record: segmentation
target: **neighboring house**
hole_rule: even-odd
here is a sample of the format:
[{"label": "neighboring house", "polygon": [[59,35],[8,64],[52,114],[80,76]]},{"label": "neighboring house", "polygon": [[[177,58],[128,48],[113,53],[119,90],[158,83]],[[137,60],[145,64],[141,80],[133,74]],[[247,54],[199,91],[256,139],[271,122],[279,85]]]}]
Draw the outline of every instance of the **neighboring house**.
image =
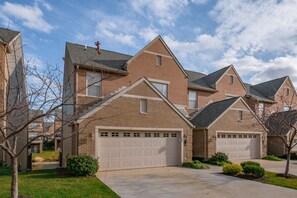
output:
[{"label": "neighboring house", "polygon": [[194,114],[190,119],[194,126],[193,135],[193,157],[202,158],[206,159],[217,152],[222,152],[227,153],[230,159],[251,159],[260,158],[266,155],[267,147],[267,132],[262,123],[245,102],[242,97],[233,97],[233,98],[211,103]]},{"label": "neighboring house", "polygon": [[[23,52],[21,34],[20,32],[2,28],[0,28],[0,126],[1,130],[8,134],[19,128],[23,126],[27,119],[28,108],[26,96],[26,85],[24,67]],[[19,151],[28,143],[28,138],[27,129],[22,132],[17,134],[17,150]],[[24,149],[18,159],[21,169],[27,169],[28,150]],[[10,158],[0,147],[0,159],[10,163]],[[3,136],[0,134],[0,139],[3,140]],[[23,108],[16,108],[16,106],[21,107]],[[4,113],[6,112],[11,112],[8,114]]]},{"label": "neighboring house", "polygon": [[[43,117],[36,119],[32,122],[29,124],[28,130],[28,134],[29,140],[34,140],[32,139],[36,138],[31,144],[30,146],[32,154],[33,153],[41,153],[43,150],[43,137],[36,137],[39,136],[43,136],[44,134],[44,124]],[[41,110],[30,110],[29,113],[29,119],[32,120],[36,117],[43,114],[43,111]]]},{"label": "neighboring house", "polygon": [[48,140],[48,141],[52,141],[54,138],[54,122],[44,122],[43,126],[44,128],[44,135],[46,135]]},{"label": "neighboring house", "polygon": [[246,94],[246,88],[240,77],[235,69],[233,65],[230,65],[207,75],[202,73],[187,70],[189,76],[188,80],[189,96],[189,113],[192,113],[201,108],[213,102],[219,101],[234,97],[240,97],[238,96],[244,97]]},{"label": "neighboring house", "polygon": [[[292,126],[297,127],[297,111],[295,110],[290,110],[292,111],[279,112],[271,114],[265,123],[265,124],[268,130],[268,154],[273,154],[278,156],[282,156],[288,153],[284,143],[282,140],[283,137],[288,143],[292,134],[293,136],[294,134],[294,130]],[[297,137],[296,134],[292,142],[297,145]],[[297,146],[295,146],[292,150],[292,152],[297,152]]]},{"label": "neighboring house", "polygon": [[62,110],[58,109],[55,112],[54,129],[54,149],[57,150],[61,150],[61,143],[62,127]]},{"label": "neighboring house", "polygon": [[105,50],[101,50],[76,44],[66,43],[64,74],[64,85],[63,100],[66,104],[63,108],[63,166],[65,166],[65,160],[68,155],[81,154],[89,154],[99,159],[100,170],[105,170],[174,165],[178,165],[185,161],[192,160],[192,124],[186,119],[188,102],[188,75],[160,36],[158,36],[134,56],[122,54]]},{"label": "neighboring house", "polygon": [[265,82],[254,85],[246,84],[248,92],[247,96],[245,97],[246,101],[254,112],[261,118],[265,118],[275,112],[279,112],[297,109],[297,97],[295,88],[289,76],[279,78],[275,79]]}]

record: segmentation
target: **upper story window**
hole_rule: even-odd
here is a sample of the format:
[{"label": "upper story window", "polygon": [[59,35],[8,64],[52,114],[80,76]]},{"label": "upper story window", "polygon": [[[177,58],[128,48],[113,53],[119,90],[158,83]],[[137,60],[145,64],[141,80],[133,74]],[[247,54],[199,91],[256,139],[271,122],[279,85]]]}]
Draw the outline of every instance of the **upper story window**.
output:
[{"label": "upper story window", "polygon": [[264,103],[259,103],[258,106],[258,114],[259,118],[263,118],[264,116]]},{"label": "upper story window", "polygon": [[166,97],[168,96],[168,90],[167,92],[168,85],[163,83],[152,82],[153,85]]},{"label": "upper story window", "polygon": [[231,84],[231,86],[234,82],[234,76],[231,75],[229,78],[229,84]]},{"label": "upper story window", "polygon": [[243,111],[241,110],[239,110],[239,114],[238,121],[242,121],[243,119]]},{"label": "upper story window", "polygon": [[189,91],[189,108],[190,108],[194,109],[197,108],[197,92],[195,91]]},{"label": "upper story window", "polygon": [[157,66],[161,66],[162,64],[162,56],[158,55],[156,57],[156,64]]},{"label": "upper story window", "polygon": [[101,77],[100,73],[92,72],[87,72],[86,75],[86,80],[87,88],[86,92],[88,96],[101,96]]},{"label": "upper story window", "polygon": [[140,99],[140,113],[145,114],[147,113],[147,99]]},{"label": "upper story window", "polygon": [[288,88],[286,88],[286,96],[289,96],[290,92],[290,89]]}]

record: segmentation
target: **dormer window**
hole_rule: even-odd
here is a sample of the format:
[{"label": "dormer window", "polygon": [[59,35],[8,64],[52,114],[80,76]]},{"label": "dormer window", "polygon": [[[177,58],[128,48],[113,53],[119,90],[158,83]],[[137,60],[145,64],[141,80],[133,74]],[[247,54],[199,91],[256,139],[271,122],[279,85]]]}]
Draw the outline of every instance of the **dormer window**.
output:
[{"label": "dormer window", "polygon": [[234,76],[231,75],[229,79],[229,84],[231,84],[231,86],[234,82]]},{"label": "dormer window", "polygon": [[162,56],[158,55],[156,57],[156,64],[157,66],[161,66],[162,64]]}]

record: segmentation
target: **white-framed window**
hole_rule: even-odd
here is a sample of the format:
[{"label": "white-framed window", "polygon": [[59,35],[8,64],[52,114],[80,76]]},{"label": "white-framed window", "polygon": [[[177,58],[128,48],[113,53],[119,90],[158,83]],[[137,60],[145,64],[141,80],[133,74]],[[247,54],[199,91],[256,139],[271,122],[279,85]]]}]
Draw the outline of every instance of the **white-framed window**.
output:
[{"label": "white-framed window", "polygon": [[172,137],[177,137],[177,134],[176,133],[172,133],[171,136]]},{"label": "white-framed window", "polygon": [[239,114],[238,121],[242,121],[243,119],[243,111],[241,110],[239,110]]},{"label": "white-framed window", "polygon": [[145,133],[145,137],[151,137],[151,133]]},{"label": "white-framed window", "polygon": [[166,97],[168,96],[167,91],[168,93],[167,87],[168,89],[168,85],[163,83],[152,82],[152,83],[155,87],[157,89]]},{"label": "white-framed window", "polygon": [[154,133],[154,137],[160,137],[160,134],[158,133]]},{"label": "white-framed window", "polygon": [[161,66],[162,64],[162,56],[158,55],[156,57],[156,64],[157,66]]},{"label": "white-framed window", "polygon": [[86,95],[90,96],[94,96],[98,97],[101,96],[101,74],[96,72],[87,72],[86,75],[86,83],[87,87],[86,91]]},{"label": "white-framed window", "polygon": [[169,133],[163,133],[163,137],[169,137]]},{"label": "white-framed window", "polygon": [[134,133],[133,136],[136,137],[140,137],[140,133]]},{"label": "white-framed window", "polygon": [[288,88],[286,88],[286,94],[288,97],[290,93],[290,89]]},{"label": "white-framed window", "polygon": [[123,136],[126,137],[130,137],[130,133],[124,133]]},{"label": "white-framed window", "polygon": [[112,132],[112,137],[118,137],[119,135],[119,133],[117,132]]},{"label": "white-framed window", "polygon": [[285,105],[283,109],[285,111],[289,111],[290,109],[291,108],[287,105]]},{"label": "white-framed window", "polygon": [[140,113],[143,114],[147,114],[147,99],[140,99]]},{"label": "white-framed window", "polygon": [[100,136],[103,137],[108,137],[108,132],[101,132]]},{"label": "white-framed window", "polygon": [[227,138],[231,138],[232,137],[230,133],[229,135],[228,133]]},{"label": "white-framed window", "polygon": [[231,84],[231,86],[234,82],[234,76],[230,75],[229,80],[229,84]]},{"label": "white-framed window", "polygon": [[259,118],[263,118],[264,116],[264,103],[259,103],[258,106],[258,114]]},{"label": "white-framed window", "polygon": [[237,138],[237,135],[235,134],[233,134],[233,138]]},{"label": "white-framed window", "polygon": [[197,108],[197,92],[195,91],[189,91],[189,108],[193,109]]}]

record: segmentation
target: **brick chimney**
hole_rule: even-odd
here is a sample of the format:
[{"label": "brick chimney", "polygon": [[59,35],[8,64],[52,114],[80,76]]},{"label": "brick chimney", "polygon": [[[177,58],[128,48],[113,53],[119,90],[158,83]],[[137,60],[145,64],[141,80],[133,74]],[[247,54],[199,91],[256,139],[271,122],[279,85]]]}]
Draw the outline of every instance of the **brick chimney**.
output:
[{"label": "brick chimney", "polygon": [[98,54],[101,54],[100,49],[100,45],[102,44],[98,41],[96,41],[95,44],[96,46],[96,50]]}]

